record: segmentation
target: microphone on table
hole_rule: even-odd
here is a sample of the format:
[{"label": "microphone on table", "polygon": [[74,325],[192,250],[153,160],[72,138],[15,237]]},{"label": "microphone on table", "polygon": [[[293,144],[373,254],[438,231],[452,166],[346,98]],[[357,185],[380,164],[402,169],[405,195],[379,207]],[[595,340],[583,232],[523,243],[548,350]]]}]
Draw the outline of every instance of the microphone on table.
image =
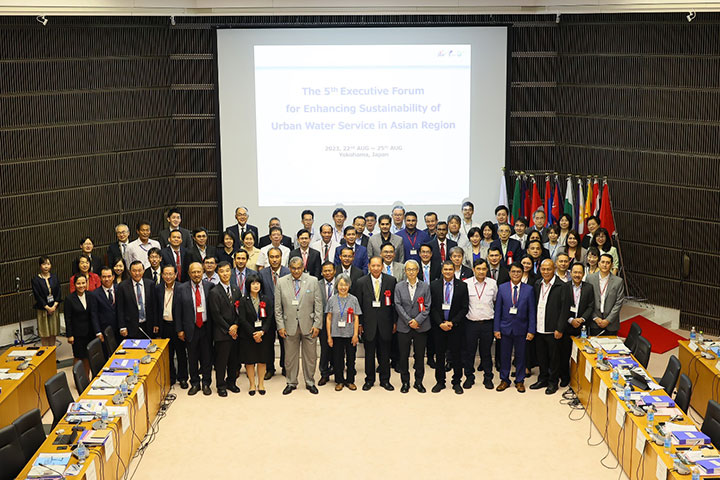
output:
[{"label": "microphone on table", "polygon": [[148,353],[140,359],[140,363],[144,364],[148,364],[152,361],[152,357],[147,354],[152,353],[157,352],[157,345],[153,343],[152,338],[141,328],[143,327],[138,327],[141,332],[149,339],[151,343],[146,347],[145,351]]}]

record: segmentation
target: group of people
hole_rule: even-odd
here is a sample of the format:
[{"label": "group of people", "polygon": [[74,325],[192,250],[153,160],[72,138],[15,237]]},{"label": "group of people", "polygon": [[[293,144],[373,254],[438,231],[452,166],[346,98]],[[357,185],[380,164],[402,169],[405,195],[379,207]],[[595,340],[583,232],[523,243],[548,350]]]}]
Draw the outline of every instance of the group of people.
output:
[{"label": "group of people", "polygon": [[[104,342],[106,332],[122,338],[169,338],[170,380],[193,395],[201,391],[210,396],[214,365],[217,393],[240,392],[237,381],[242,364],[246,366],[250,395],[267,393],[263,383],[275,374],[275,338],[279,338],[281,370],[287,382],[283,395],[297,389],[301,357],[305,387],[314,394],[334,376],[335,390],[355,389],[357,343],[364,344],[365,377],[362,390],[372,389],[378,375],[381,388],[395,390],[389,379],[392,367],[400,374],[402,393],[410,391],[409,356],[412,348],[414,359],[413,388],[423,394],[425,361],[435,372],[434,393],[446,388],[446,373],[451,371],[451,386],[458,395],[474,385],[478,352],[485,388],[503,391],[513,383],[519,392],[525,392],[524,379],[533,367],[539,367],[538,380],[529,387],[551,394],[569,383],[570,338],[585,328],[590,335],[617,334],[624,295],[623,281],[618,277],[619,258],[611,237],[595,216],[587,221],[589,233],[583,237],[570,228],[571,218],[563,215],[556,224],[547,225],[543,210],[534,213],[532,226],[524,217],[509,223],[507,206],[497,206],[495,222],[474,223],[474,205],[465,201],[461,215],[451,215],[442,222],[434,211],[424,214],[425,230],[418,229],[418,214],[399,205],[379,217],[373,211],[354,217],[349,225],[344,208],[334,209],[332,220],[316,229],[312,210],[301,212],[301,228],[293,239],[283,234],[278,217],[269,219],[268,234],[260,238],[245,206],[235,209],[236,223],[224,230],[216,247],[208,244],[208,231],[201,227],[191,232],[181,226],[181,211],[172,208],[167,215],[168,226],[154,241],[148,221],[136,224],[137,240],[129,240],[129,228],[122,224],[115,227],[116,238],[104,257],[93,252],[92,237],[83,237],[70,281],[70,295],[63,301],[59,282],[48,257],[40,257],[38,275],[31,279],[39,330],[44,345],[54,345],[60,329],[58,306],[63,302],[67,337],[76,358],[87,362],[87,345],[95,336]],[[493,384],[494,368],[500,372],[500,384]],[[316,367],[320,369],[320,381],[315,385]]]}]

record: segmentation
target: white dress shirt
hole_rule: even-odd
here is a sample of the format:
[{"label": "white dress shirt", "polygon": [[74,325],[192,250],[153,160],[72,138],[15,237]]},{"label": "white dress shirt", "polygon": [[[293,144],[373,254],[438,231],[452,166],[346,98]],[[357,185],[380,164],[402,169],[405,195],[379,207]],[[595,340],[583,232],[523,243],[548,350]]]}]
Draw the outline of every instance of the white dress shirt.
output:
[{"label": "white dress shirt", "polygon": [[129,243],[126,249],[126,262],[129,269],[131,263],[137,260],[141,261],[144,269],[150,268],[150,263],[148,259],[148,253],[150,249],[154,247],[160,249],[161,247],[158,241],[152,239],[148,239],[148,242],[144,244],[140,242],[139,238]]},{"label": "white dress shirt", "polygon": [[497,295],[497,282],[491,278],[486,277],[483,282],[479,282],[474,276],[465,280],[468,287],[469,301],[469,307],[467,319],[471,321],[477,321],[490,320],[494,319],[494,306]]},{"label": "white dress shirt", "polygon": [[546,331],[545,324],[545,313],[548,296],[551,289],[553,285],[555,280],[555,275],[548,284],[543,278],[540,288],[540,294],[538,299],[537,310],[537,333],[548,334],[546,333],[553,333]]},{"label": "white dress shirt", "polygon": [[[260,253],[256,264],[263,267],[268,267],[270,266],[267,254],[270,249],[274,246],[270,244],[265,246],[260,249]],[[290,250],[285,246],[281,244],[276,248],[279,248],[282,254],[281,261],[281,266],[288,266]]]}]

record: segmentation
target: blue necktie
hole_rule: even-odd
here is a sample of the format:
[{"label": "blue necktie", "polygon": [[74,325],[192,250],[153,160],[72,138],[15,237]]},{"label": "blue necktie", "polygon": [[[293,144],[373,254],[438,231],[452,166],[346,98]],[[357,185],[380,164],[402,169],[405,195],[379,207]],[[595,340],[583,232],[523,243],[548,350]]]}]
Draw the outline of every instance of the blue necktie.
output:
[{"label": "blue necktie", "polygon": [[[451,283],[446,281],[445,286],[445,302],[446,304],[450,304],[451,298]],[[449,318],[449,310],[444,310],[444,319],[447,321]]]},{"label": "blue necktie", "polygon": [[387,274],[392,275],[391,266],[389,265],[387,265]]},{"label": "blue necktie", "polygon": [[425,265],[423,266],[424,270],[424,279],[425,283],[429,284],[430,282],[429,265]]},{"label": "blue necktie", "polygon": [[139,321],[141,322],[145,321],[145,309],[143,297],[141,288],[140,283],[136,283],[136,291],[139,309]]}]

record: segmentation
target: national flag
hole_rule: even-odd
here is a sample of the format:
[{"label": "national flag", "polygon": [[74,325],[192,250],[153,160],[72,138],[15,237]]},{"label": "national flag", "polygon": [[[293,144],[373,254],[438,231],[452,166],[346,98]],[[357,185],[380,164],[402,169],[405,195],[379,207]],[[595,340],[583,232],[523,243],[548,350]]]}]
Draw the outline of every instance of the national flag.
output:
[{"label": "national flag", "polygon": [[555,223],[559,223],[561,213],[560,188],[559,187],[558,179],[556,176],[552,207],[552,215]]},{"label": "national flag", "polygon": [[504,168],[500,178],[500,192],[497,206],[503,206],[508,207],[508,198],[506,180],[504,172]]},{"label": "national flag", "polygon": [[576,219],[576,228],[578,232],[581,237],[584,233],[585,229],[585,198],[583,188],[582,179],[578,178],[577,182],[578,184],[578,216]]},{"label": "national flag", "polygon": [[526,180],[525,185],[524,210],[524,216],[529,219],[529,222],[532,222],[532,190],[533,180]]},{"label": "national flag", "polygon": [[533,216],[536,211],[543,207],[542,201],[539,194],[537,183],[533,176],[532,181],[532,196],[530,210],[530,215]]},{"label": "national flag", "polygon": [[574,204],[572,184],[570,175],[567,177],[566,192],[564,202],[564,213],[568,214],[572,217],[574,213]]},{"label": "national flag", "polygon": [[551,225],[553,223],[552,214],[552,188],[550,178],[550,176],[546,176],[545,190],[544,193],[545,197],[544,208],[546,215],[546,222],[545,226]]},{"label": "national flag", "polygon": [[600,188],[599,183],[596,178],[593,185],[593,203],[592,207],[593,211],[593,215],[598,216],[600,211],[600,204],[601,200],[600,195]]},{"label": "national flag", "polygon": [[611,236],[616,234],[609,192],[609,186],[606,179],[604,183],[601,206],[599,214],[601,225],[608,231]]},{"label": "national flag", "polygon": [[593,215],[593,199],[594,197],[593,192],[593,188],[592,179],[588,178],[587,183],[587,193],[585,205],[585,209],[584,220],[585,229],[587,232],[587,221],[590,216]]},{"label": "national flag", "polygon": [[516,179],[513,194],[511,218],[510,220],[512,225],[514,225],[516,219],[521,216],[521,181],[519,175]]}]

